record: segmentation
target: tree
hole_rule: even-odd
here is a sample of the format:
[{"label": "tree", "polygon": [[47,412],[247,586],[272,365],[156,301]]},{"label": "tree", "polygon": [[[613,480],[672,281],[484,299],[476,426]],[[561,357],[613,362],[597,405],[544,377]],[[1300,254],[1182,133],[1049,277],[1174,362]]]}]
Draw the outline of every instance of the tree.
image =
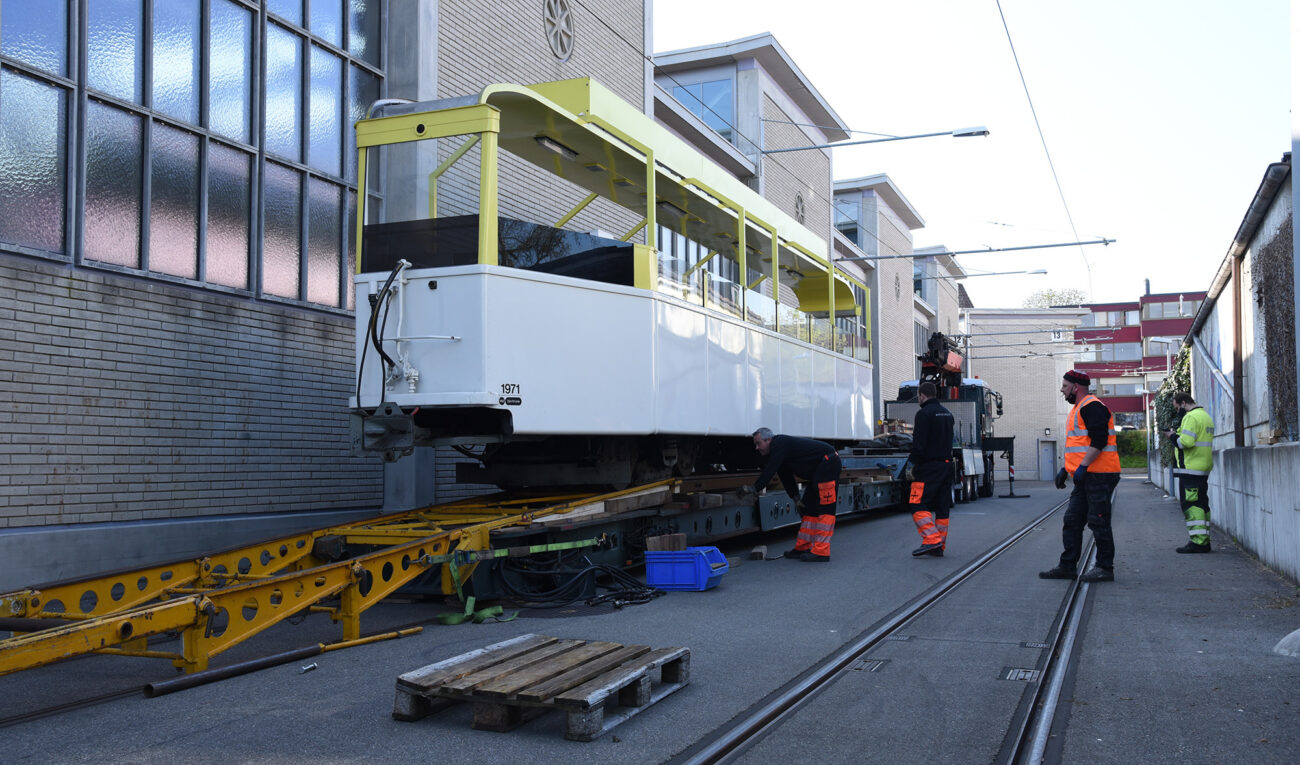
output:
[{"label": "tree", "polygon": [[1036,291],[1027,297],[1023,304],[1023,308],[1049,308],[1055,306],[1079,305],[1088,302],[1088,296],[1083,290],[1076,288],[1063,288],[1057,289],[1047,288]]}]

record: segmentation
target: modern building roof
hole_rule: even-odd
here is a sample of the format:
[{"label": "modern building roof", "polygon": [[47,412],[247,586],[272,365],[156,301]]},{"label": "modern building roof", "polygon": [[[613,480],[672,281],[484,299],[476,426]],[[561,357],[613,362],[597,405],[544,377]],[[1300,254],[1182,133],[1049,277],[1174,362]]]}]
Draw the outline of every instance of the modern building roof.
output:
[{"label": "modern building roof", "polygon": [[885,200],[910,230],[923,228],[925,223],[918,211],[906,198],[887,174],[878,174],[859,178],[833,181],[833,190],[836,194],[856,191],[872,191]]},{"label": "modern building roof", "polygon": [[772,78],[823,131],[829,142],[840,141],[849,138],[849,128],[793,61],[771,33],[763,33],[731,41],[655,54],[652,58],[657,72],[669,74],[675,71],[692,70],[714,65],[736,63],[744,59],[755,59]]}]

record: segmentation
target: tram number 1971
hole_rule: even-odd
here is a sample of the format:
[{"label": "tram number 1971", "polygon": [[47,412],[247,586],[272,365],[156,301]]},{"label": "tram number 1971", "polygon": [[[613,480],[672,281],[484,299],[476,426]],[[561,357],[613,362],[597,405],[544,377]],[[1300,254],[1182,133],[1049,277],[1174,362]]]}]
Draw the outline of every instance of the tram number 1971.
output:
[{"label": "tram number 1971", "polygon": [[501,395],[520,395],[520,385],[517,383],[503,383],[501,386]]}]

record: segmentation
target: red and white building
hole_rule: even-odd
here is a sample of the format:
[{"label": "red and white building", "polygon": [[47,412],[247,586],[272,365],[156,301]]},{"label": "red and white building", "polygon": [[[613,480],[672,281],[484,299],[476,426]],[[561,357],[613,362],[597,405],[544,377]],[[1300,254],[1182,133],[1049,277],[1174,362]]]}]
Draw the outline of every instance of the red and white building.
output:
[{"label": "red and white building", "polygon": [[1117,427],[1144,428],[1151,397],[1168,374],[1172,360],[1176,355],[1206,294],[1202,292],[1145,294],[1135,302],[1083,304],[1077,307],[1089,310],[1082,324],[1075,329],[1075,344],[1082,347],[1076,354],[1075,367],[1088,373],[1093,380],[1092,391],[1104,400],[1114,414]]}]

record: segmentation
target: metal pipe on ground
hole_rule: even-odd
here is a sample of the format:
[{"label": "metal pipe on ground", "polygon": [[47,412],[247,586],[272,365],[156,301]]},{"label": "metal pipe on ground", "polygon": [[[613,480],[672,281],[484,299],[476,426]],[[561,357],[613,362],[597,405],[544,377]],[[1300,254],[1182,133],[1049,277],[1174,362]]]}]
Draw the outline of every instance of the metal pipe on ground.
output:
[{"label": "metal pipe on ground", "polygon": [[151,698],[275,666],[311,657],[326,652],[373,642],[412,635],[422,631],[423,627],[414,627],[351,640],[328,644],[320,643],[218,668],[195,673],[170,680],[146,684],[144,688],[144,696]]}]

